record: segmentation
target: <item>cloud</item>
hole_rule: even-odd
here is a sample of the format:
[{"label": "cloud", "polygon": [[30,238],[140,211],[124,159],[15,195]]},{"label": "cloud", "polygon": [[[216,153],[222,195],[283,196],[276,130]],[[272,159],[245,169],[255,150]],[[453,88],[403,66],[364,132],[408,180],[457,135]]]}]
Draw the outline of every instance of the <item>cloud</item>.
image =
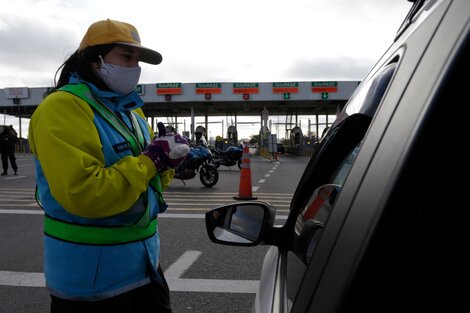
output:
[{"label": "cloud", "polygon": [[49,78],[66,58],[66,54],[70,54],[77,44],[74,34],[66,29],[59,29],[41,21],[37,21],[21,16],[10,15],[10,16],[1,15],[0,18],[0,41],[2,44],[2,49],[0,49],[0,64],[2,71],[0,74],[0,82],[4,85],[12,86],[22,82],[29,86],[37,84],[44,86],[45,72]]},{"label": "cloud", "polygon": [[252,81],[257,82],[326,79],[361,79],[372,64],[392,41],[395,33],[411,4],[405,1],[381,0],[379,6],[374,0],[330,0],[326,2],[314,0],[295,0],[288,2],[281,0],[241,0],[225,3],[215,0],[188,1],[136,0],[130,6],[128,1],[121,0],[79,1],[55,0],[0,0],[0,41],[2,45],[0,52],[0,88],[15,86],[27,86],[32,87],[50,85],[56,70],[76,48],[89,25],[94,21],[109,18],[130,22],[138,28],[144,45],[155,49],[163,54],[163,63],[158,66],[143,65],[142,82]]},{"label": "cloud", "polygon": [[352,80],[361,81],[374,64],[373,61],[365,59],[360,59],[343,56],[343,57],[336,59],[321,58],[313,60],[308,60],[295,62],[286,72],[285,76],[292,77],[296,77],[297,80],[340,80],[338,81]]}]

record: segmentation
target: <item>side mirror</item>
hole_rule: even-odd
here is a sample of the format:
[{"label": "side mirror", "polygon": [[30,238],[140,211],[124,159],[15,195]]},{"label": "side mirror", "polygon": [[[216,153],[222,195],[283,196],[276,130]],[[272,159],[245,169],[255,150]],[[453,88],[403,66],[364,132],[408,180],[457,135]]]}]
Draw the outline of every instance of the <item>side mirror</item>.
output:
[{"label": "side mirror", "polygon": [[307,220],[304,224],[302,231],[300,235],[299,242],[301,247],[300,256],[304,263],[308,265],[315,251],[321,235],[324,226],[321,222],[314,220]]},{"label": "side mirror", "polygon": [[314,191],[309,201],[297,219],[295,230],[298,236],[296,241],[297,247],[295,250],[299,257],[303,260],[305,264],[309,264],[319,242],[324,226],[327,222],[336,199],[341,190],[341,186],[334,184],[327,184],[319,187]]},{"label": "side mirror", "polygon": [[303,218],[303,220],[307,220],[314,219],[323,223],[326,223],[337,197],[341,190],[341,186],[336,184],[327,184],[319,187],[314,191],[308,203],[304,209],[299,217]]},{"label": "side mirror", "polygon": [[260,244],[263,240],[263,235],[265,231],[273,226],[275,213],[273,208],[265,202],[257,201],[249,201],[251,202],[236,203],[216,208],[206,213],[205,217],[206,223],[206,227],[210,240],[216,243],[241,246],[252,246]]}]

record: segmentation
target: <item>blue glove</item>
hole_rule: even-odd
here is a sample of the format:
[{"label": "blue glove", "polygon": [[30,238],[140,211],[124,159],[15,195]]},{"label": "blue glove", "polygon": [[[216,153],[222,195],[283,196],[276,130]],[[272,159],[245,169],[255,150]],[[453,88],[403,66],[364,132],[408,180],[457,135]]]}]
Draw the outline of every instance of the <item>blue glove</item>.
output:
[{"label": "blue glove", "polygon": [[186,157],[190,149],[187,140],[179,134],[175,133],[167,133],[166,129],[163,122],[157,123],[158,133],[158,137],[155,137],[143,152],[143,154],[149,157],[154,163],[159,173],[167,170],[170,168],[176,168]]}]

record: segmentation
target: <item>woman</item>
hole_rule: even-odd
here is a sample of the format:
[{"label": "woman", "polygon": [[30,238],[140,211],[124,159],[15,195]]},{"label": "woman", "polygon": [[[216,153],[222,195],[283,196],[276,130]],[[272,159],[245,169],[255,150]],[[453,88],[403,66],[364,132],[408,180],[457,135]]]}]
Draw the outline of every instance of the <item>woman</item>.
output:
[{"label": "woman", "polygon": [[[38,202],[45,211],[44,232],[44,260],[46,284],[51,294],[51,312],[171,312],[168,287],[159,264],[160,243],[157,228],[157,216],[167,208],[162,196],[162,189],[168,185],[174,172],[173,168],[182,160],[189,149],[186,141],[177,135],[175,144],[168,146],[166,137],[152,140],[153,132],[145,119],[141,108],[144,103],[135,91],[140,75],[139,61],[158,65],[162,59],[160,54],[141,45],[137,30],[130,24],[109,19],[92,24],[85,35],[78,50],[64,63],[56,87],[37,108],[30,121],[29,140],[35,161]],[[174,145],[186,148],[171,163],[168,157]]]}]

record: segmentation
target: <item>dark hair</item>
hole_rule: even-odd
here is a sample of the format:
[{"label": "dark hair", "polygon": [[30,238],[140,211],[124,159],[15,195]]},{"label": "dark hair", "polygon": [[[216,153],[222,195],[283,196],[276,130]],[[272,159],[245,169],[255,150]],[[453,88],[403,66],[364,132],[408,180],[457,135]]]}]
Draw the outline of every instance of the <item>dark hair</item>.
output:
[{"label": "dark hair", "polygon": [[[72,73],[77,73],[80,78],[93,84],[100,89],[109,90],[105,83],[96,75],[92,67],[92,62],[100,62],[99,56],[104,57],[116,45],[110,44],[98,45],[89,47],[81,51],[76,51],[57,69],[54,79],[55,87],[53,91],[67,84]],[[56,79],[60,70],[59,80]]]}]

